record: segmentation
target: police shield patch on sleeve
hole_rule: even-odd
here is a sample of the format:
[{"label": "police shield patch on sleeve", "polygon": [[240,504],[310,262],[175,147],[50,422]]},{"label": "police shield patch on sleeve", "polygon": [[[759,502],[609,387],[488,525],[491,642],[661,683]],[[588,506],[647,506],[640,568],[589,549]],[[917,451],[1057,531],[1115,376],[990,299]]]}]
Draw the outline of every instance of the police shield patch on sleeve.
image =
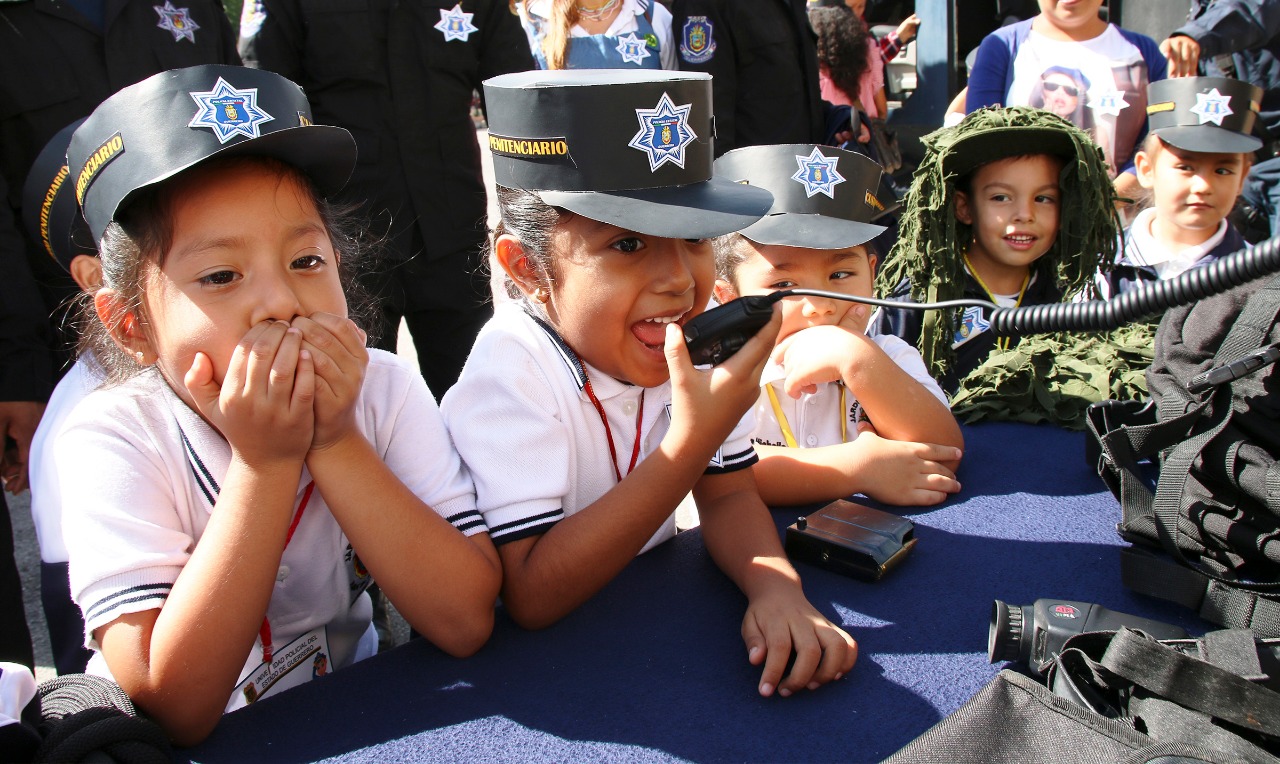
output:
[{"label": "police shield patch on sleeve", "polygon": [[635,109],[640,129],[627,145],[647,153],[651,172],[665,163],[670,162],[683,169],[685,165],[685,148],[694,141],[697,137],[689,125],[690,104],[675,106],[665,91],[655,109]]},{"label": "police shield patch on sleeve", "polygon": [[716,45],[713,35],[713,25],[706,16],[689,16],[685,22],[682,32],[682,37],[679,49],[681,57],[685,62],[695,64],[709,62],[715,53]]},{"label": "police shield patch on sleeve", "polygon": [[981,307],[974,306],[965,309],[962,315],[960,325],[957,329],[953,341],[953,348],[957,347],[972,339],[990,328],[990,322],[983,317]]},{"label": "police shield patch on sleeve", "polygon": [[162,7],[158,5],[152,7],[160,17],[157,27],[171,33],[175,42],[185,39],[195,44],[195,31],[201,27],[190,18],[189,8],[176,8],[167,0]]},{"label": "police shield patch on sleeve", "polygon": [[808,157],[795,155],[799,169],[791,178],[805,186],[807,198],[820,193],[834,200],[834,188],[838,183],[843,183],[845,179],[837,170],[837,158],[824,156],[815,146]]},{"label": "police shield patch on sleeve", "polygon": [[463,12],[459,2],[450,11],[440,10],[440,21],[433,27],[443,34],[445,41],[460,41],[467,42],[470,34],[479,31],[472,23],[474,14]]},{"label": "police shield patch on sleeve", "polygon": [[189,93],[199,108],[187,127],[206,127],[212,129],[220,143],[225,143],[238,134],[250,138],[256,138],[260,136],[259,126],[275,118],[257,105],[257,88],[238,90],[219,77],[214,88],[210,91]]}]

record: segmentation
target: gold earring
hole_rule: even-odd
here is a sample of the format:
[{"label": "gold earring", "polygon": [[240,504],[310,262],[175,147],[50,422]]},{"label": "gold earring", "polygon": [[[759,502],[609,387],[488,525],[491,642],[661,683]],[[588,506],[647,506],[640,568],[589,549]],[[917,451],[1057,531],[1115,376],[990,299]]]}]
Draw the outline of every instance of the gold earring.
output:
[{"label": "gold earring", "polygon": [[135,356],[138,364],[146,367],[145,353],[140,350],[135,352]]},{"label": "gold earring", "polygon": [[533,291],[533,299],[537,302],[541,304],[547,303],[549,299],[549,295],[548,291],[541,287],[538,288]]}]

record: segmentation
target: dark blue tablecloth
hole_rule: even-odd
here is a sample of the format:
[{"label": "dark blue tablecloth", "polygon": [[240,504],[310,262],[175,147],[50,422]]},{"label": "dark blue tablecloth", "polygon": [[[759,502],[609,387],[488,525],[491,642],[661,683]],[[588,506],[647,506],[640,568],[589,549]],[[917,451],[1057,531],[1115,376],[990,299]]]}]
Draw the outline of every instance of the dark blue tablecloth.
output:
[{"label": "dark blue tablecloth", "polygon": [[[855,670],[840,682],[786,699],[757,696],[758,670],[747,663],[739,632],[745,599],[711,563],[695,530],[636,559],[620,576],[581,609],[545,631],[525,632],[500,615],[491,642],[475,657],[457,661],[419,640],[225,717],[208,742],[182,753],[198,762],[305,761],[334,757],[352,761],[877,761],[898,749],[965,702],[998,671],[985,656],[992,599],[1024,605],[1044,596],[1099,602],[1110,608],[1172,622],[1201,634],[1208,626],[1172,606],[1131,594],[1119,582],[1118,504],[1083,463],[1083,435],[1046,427],[989,424],[965,428],[966,454],[959,474],[963,493],[939,508],[902,512],[915,520],[918,544],[909,559],[878,584],[867,584],[800,564],[809,600],[858,639],[862,655]],[[792,522],[794,512],[777,511],[779,526]]]}]

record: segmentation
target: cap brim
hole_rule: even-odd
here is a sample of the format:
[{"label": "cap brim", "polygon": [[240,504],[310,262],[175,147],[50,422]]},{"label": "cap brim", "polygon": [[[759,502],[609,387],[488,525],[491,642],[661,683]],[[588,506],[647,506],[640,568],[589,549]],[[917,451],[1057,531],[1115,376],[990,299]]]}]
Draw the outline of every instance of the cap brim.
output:
[{"label": "cap brim", "polygon": [[1174,126],[1151,131],[1163,141],[1182,150],[1203,153],[1251,153],[1262,147],[1262,141],[1255,137],[1211,125],[1198,125],[1194,126]]},{"label": "cap brim", "polygon": [[1064,129],[1026,126],[1011,126],[980,131],[958,140],[950,147],[949,154],[943,161],[946,175],[962,176],[983,165],[1009,157],[1045,153],[1071,158],[1076,157],[1076,144]]},{"label": "cap brim", "polygon": [[[321,195],[326,197],[340,191],[346,184],[354,170],[357,154],[354,138],[347,129],[326,125],[306,125],[279,130],[247,140],[231,144],[222,149],[177,167],[128,193],[115,208],[117,212],[124,209],[141,191],[213,159],[240,156],[257,156],[277,159],[301,170],[314,184]],[[100,238],[102,232],[94,232]]]},{"label": "cap brim", "polygon": [[758,244],[801,247],[813,249],[834,250],[864,244],[887,229],[883,226],[839,219],[817,214],[783,213],[769,214],[739,233]]},{"label": "cap brim", "polygon": [[712,177],[707,181],[680,186],[620,191],[557,191],[545,190],[537,192],[544,202],[551,206],[563,208],[582,216],[642,234],[671,238],[698,239],[718,236],[742,230],[762,217],[772,205],[773,197],[767,190]]}]

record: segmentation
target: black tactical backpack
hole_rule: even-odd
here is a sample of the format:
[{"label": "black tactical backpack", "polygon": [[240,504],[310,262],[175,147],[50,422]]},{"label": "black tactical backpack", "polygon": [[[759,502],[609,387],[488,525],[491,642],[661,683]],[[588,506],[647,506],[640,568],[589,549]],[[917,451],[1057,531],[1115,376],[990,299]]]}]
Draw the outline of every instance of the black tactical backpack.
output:
[{"label": "black tactical backpack", "polygon": [[1123,582],[1135,591],[1193,607],[1208,621],[1235,628],[1249,628],[1264,636],[1280,636],[1280,394],[1280,324],[1280,277],[1269,276],[1167,313],[1158,328],[1154,360],[1147,374],[1150,403],[1105,401],[1089,410],[1089,429],[1096,439],[1088,458],[1122,504],[1121,536],[1135,545],[1122,553]]}]

